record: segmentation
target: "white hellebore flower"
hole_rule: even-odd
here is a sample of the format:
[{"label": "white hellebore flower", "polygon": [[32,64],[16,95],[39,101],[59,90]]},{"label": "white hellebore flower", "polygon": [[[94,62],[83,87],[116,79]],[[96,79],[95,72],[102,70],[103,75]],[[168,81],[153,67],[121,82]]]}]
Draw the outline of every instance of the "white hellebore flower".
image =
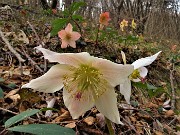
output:
[{"label": "white hellebore flower", "polygon": [[[130,104],[131,87],[131,79],[134,82],[138,82],[144,79],[146,76],[148,72],[147,68],[143,66],[147,66],[149,65],[154,61],[155,61],[158,56],[161,52],[160,50],[159,52],[151,56],[143,58],[137,60],[130,65],[133,65],[134,66],[134,70],[132,74],[127,78],[126,79],[124,83],[122,84],[120,84],[120,93],[125,96],[124,97],[126,101],[126,102]],[[126,58],[124,52],[121,52],[124,63],[125,65],[126,63]]]},{"label": "white hellebore flower", "polygon": [[117,106],[117,95],[114,90],[114,87],[121,83],[124,83],[125,79],[133,72],[133,65],[123,65],[114,63],[108,60],[91,56],[88,52],[76,53],[58,53],[39,47],[36,48],[43,53],[45,59],[47,59],[51,62],[56,62],[60,63],[51,67],[49,71],[40,77],[32,80],[27,84],[23,85],[22,88],[31,88],[37,91],[48,93],[53,93],[63,88],[63,99],[66,106],[70,112],[71,116],[75,119],[77,118],[90,109],[95,105],[99,111],[106,117],[112,121],[118,124],[122,124],[119,114]]}]

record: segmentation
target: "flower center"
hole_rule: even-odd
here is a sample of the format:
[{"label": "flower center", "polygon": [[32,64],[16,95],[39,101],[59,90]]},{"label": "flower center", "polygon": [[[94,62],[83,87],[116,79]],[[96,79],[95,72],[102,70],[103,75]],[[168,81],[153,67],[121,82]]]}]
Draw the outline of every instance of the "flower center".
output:
[{"label": "flower center", "polygon": [[79,67],[79,68],[70,69],[73,71],[71,75],[64,76],[64,86],[66,90],[70,93],[72,93],[72,96],[79,100],[82,98],[83,98],[83,93],[89,92],[95,101],[95,99],[96,99],[104,93],[107,89],[105,86],[106,86],[107,82],[102,76],[103,76],[101,72],[96,68],[93,67],[89,65],[84,64],[81,64]]},{"label": "flower center", "polygon": [[130,76],[131,79],[135,79],[140,78],[140,74],[138,69],[137,69],[135,70],[134,70],[132,74]]},{"label": "flower center", "polygon": [[69,33],[67,33],[65,38],[67,41],[71,39],[71,34]]}]

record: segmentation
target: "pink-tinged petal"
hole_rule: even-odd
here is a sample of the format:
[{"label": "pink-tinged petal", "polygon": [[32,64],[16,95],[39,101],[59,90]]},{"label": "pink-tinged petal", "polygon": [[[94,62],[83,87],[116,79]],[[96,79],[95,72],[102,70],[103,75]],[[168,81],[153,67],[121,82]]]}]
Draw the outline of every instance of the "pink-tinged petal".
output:
[{"label": "pink-tinged petal", "polygon": [[[140,74],[141,79],[142,78],[145,78],[146,77],[148,72],[147,68],[143,67],[139,67],[141,68],[138,68],[138,70]],[[136,82],[140,82],[141,81],[140,78],[136,78],[138,79],[134,79],[131,81]]]},{"label": "pink-tinged petal", "polygon": [[78,53],[58,53],[51,51],[50,50],[39,47],[36,47],[36,49],[37,49],[43,53],[45,59],[47,59],[51,62],[57,62],[61,64],[66,64],[71,65],[77,67],[81,64],[86,63],[88,63],[91,59],[91,58],[90,54],[86,52]]},{"label": "pink-tinged petal", "polygon": [[78,32],[72,32],[71,35],[71,37],[72,35],[71,40],[75,41],[79,39],[81,36]]},{"label": "pink-tinged petal", "polygon": [[127,103],[130,104],[131,88],[131,82],[129,78],[126,78],[125,82],[122,84],[120,84],[120,92],[124,97]]},{"label": "pink-tinged petal", "polygon": [[73,28],[71,24],[69,22],[65,29],[66,32],[71,33]]},{"label": "pink-tinged petal", "polygon": [[67,32],[64,30],[62,30],[58,32],[58,35],[62,40],[66,38]]},{"label": "pink-tinged petal", "polygon": [[74,40],[70,40],[72,41],[68,41],[70,42],[68,43],[71,47],[76,48],[76,42]]},{"label": "pink-tinged petal", "polygon": [[[63,98],[65,106],[67,107],[73,119],[75,119],[79,118],[79,116],[83,115],[86,111],[90,110],[94,105],[94,102],[92,98],[92,94],[88,92],[89,91],[82,93],[85,95],[82,95],[82,99],[79,100],[75,98],[75,96],[70,93],[64,88],[63,89]],[[75,90],[73,91],[76,91],[76,88],[74,88]]]},{"label": "pink-tinged petal", "polygon": [[158,56],[161,52],[160,50],[159,52],[151,56],[139,59],[132,63],[132,64],[134,67],[134,69],[137,69],[144,66],[150,65]]},{"label": "pink-tinged petal", "polygon": [[71,67],[67,65],[63,65],[59,64],[58,65],[52,66],[48,72],[41,76],[37,78],[32,80],[28,83],[22,86],[22,88],[31,88],[35,90],[36,91],[47,93],[53,93],[59,90],[64,86],[63,83],[63,77],[65,74],[69,74],[70,73],[69,68]]},{"label": "pink-tinged petal", "polygon": [[146,67],[140,67],[138,70],[140,74],[141,77],[144,78],[147,76],[148,71]]},{"label": "pink-tinged petal", "polygon": [[134,69],[132,65],[125,64],[127,65],[117,64],[112,62],[108,60],[94,57],[93,66],[100,70],[100,71],[103,75],[104,80],[105,79],[114,87],[120,84],[124,83],[125,79],[126,78],[132,73]]},{"label": "pink-tinged petal", "polygon": [[67,47],[69,43],[64,40],[62,40],[61,48],[67,48]]},{"label": "pink-tinged petal", "polygon": [[115,92],[113,87],[109,86],[107,86],[107,89],[109,89],[104,92],[106,93],[104,93],[95,101],[95,105],[100,113],[101,113],[110,120],[115,123],[120,124],[124,124],[120,121],[120,117],[119,112],[117,106],[117,96],[116,98],[117,94]]}]

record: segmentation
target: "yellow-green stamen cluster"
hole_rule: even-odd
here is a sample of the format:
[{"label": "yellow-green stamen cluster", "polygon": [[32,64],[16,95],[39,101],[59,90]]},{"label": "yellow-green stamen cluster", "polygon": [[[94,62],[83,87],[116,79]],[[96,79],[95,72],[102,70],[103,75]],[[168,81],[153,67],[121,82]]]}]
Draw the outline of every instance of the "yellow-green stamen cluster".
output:
[{"label": "yellow-green stamen cluster", "polygon": [[135,69],[131,75],[130,74],[130,79],[135,79],[140,78],[140,74],[138,69],[136,69],[136,71]]},{"label": "yellow-green stamen cluster", "polygon": [[64,82],[64,86],[66,90],[70,93],[73,91],[74,95],[72,95],[78,98],[82,98],[83,97],[83,93],[86,92],[90,91],[90,94],[91,92],[94,99],[95,99],[102,95],[106,90],[107,89],[106,86],[107,81],[104,79],[102,73],[96,68],[89,65],[84,64],[81,64],[79,67],[79,68],[70,69],[72,70],[72,74],[68,76],[69,75],[65,75],[63,78]]}]

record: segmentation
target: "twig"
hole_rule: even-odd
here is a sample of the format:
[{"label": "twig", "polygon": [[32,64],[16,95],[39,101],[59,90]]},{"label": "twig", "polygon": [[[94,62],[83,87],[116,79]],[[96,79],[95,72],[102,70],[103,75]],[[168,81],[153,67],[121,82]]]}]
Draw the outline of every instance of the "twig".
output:
[{"label": "twig", "polygon": [[132,126],[130,122],[125,119],[121,116],[121,118],[122,118],[124,122],[126,122],[133,131],[138,135],[140,135],[136,130],[134,126],[133,125]]},{"label": "twig", "polygon": [[4,108],[0,107],[0,110],[11,113],[17,115],[19,113],[14,112]]},{"label": "twig", "polygon": [[175,69],[174,68],[174,63],[172,63],[172,69],[170,69],[170,81],[172,93],[172,95],[171,106],[173,111],[175,108],[175,98],[176,100],[175,91],[174,85],[173,78],[174,80],[173,74]]},{"label": "twig", "polygon": [[37,39],[39,44],[44,46],[44,45],[41,41],[36,31],[32,25],[31,25],[29,21],[27,21],[28,24],[34,33]]},{"label": "twig", "polygon": [[44,71],[38,66],[36,62],[31,59],[31,58],[26,52],[23,48],[22,46],[22,49],[24,54],[31,63],[34,67],[35,65],[36,70],[37,69],[42,73],[44,73]]},{"label": "twig", "polygon": [[176,115],[168,124],[168,126],[172,124],[174,122],[176,122],[174,121],[178,118],[177,117]]},{"label": "twig", "polygon": [[[43,41],[42,43],[36,31],[32,25],[31,25],[29,21],[27,21],[27,22],[33,31],[34,32],[40,46],[41,45],[43,48],[45,45]],[[47,71],[47,61],[48,60],[44,59],[44,71]]]},{"label": "twig", "polygon": [[9,42],[5,37],[2,31],[1,32],[1,27],[0,29],[0,35],[2,39],[8,47],[9,50],[16,56],[19,61],[20,62],[24,62],[25,60],[21,58],[20,54],[11,46]]}]

